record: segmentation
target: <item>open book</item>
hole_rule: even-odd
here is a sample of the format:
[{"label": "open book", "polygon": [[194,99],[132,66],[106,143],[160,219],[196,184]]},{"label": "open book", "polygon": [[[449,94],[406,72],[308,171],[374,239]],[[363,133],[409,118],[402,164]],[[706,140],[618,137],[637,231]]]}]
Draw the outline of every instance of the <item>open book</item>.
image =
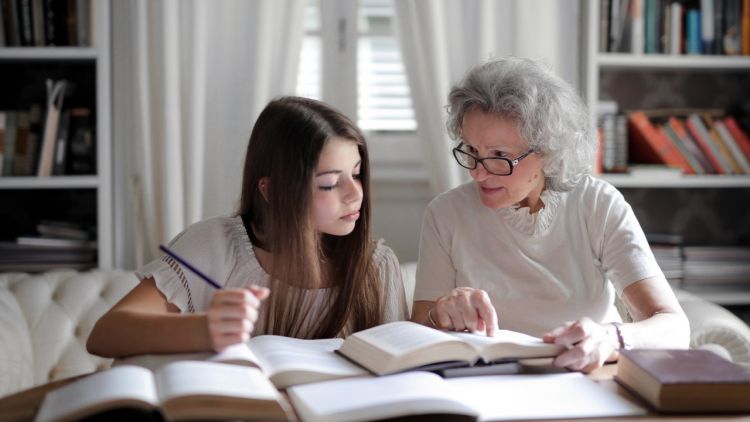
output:
[{"label": "open book", "polygon": [[182,360],[192,360],[222,362],[255,367],[260,369],[279,390],[294,385],[348,377],[371,376],[369,372],[334,352],[341,346],[343,339],[306,340],[272,335],[261,335],[250,339],[246,344],[233,345],[219,353],[195,353],[134,356],[116,361],[115,365],[135,365],[145,367],[153,371],[171,362]]},{"label": "open book", "polygon": [[525,358],[552,357],[564,350],[563,346],[545,343],[541,339],[520,333],[506,330],[498,330],[493,338],[464,332],[449,332],[436,330],[419,324],[407,321],[399,321],[381,325],[352,334],[343,343],[338,352],[378,375],[388,374],[444,362],[462,362],[468,365],[498,361]]},{"label": "open book", "polygon": [[159,412],[168,420],[206,419],[217,420],[242,419],[284,420],[293,419],[294,415],[287,401],[258,369],[254,368],[217,363],[184,361],[171,363],[154,372],[138,366],[120,366],[80,379],[47,394],[36,417],[37,422],[58,422],[78,420],[87,417],[120,410],[124,412],[138,409],[144,412]]},{"label": "open book", "polygon": [[288,389],[288,396],[302,422],[324,422],[375,420],[398,417],[405,419],[423,416],[420,420],[428,420],[424,416],[446,416],[445,420],[477,420],[570,419],[640,415],[646,414],[646,410],[632,403],[580,373],[487,376],[444,379],[435,374],[421,371],[413,371],[370,379],[346,379],[296,386]]}]

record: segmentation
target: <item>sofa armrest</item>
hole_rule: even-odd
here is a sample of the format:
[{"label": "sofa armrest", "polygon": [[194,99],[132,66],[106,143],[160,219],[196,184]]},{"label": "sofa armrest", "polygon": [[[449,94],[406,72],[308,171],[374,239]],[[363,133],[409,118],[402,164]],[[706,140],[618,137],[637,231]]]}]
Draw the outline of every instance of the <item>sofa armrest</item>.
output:
[{"label": "sofa armrest", "polygon": [[690,347],[710,350],[736,363],[746,366],[750,366],[750,328],[738,317],[723,307],[683,290],[675,289],[675,293],[690,323],[691,332]]}]

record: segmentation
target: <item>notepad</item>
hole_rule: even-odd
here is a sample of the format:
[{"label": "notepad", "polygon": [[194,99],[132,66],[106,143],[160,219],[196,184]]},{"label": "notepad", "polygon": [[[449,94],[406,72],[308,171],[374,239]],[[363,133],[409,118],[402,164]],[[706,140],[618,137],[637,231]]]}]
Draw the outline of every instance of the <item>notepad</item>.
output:
[{"label": "notepad", "polygon": [[306,422],[324,421],[328,422],[436,415],[450,415],[453,419],[506,420],[537,419],[572,419],[596,417],[636,416],[646,414],[646,410],[598,384],[581,373],[489,376],[445,379],[431,373],[416,371],[384,376],[372,379],[346,379],[296,386],[288,390],[289,397],[301,419]]}]

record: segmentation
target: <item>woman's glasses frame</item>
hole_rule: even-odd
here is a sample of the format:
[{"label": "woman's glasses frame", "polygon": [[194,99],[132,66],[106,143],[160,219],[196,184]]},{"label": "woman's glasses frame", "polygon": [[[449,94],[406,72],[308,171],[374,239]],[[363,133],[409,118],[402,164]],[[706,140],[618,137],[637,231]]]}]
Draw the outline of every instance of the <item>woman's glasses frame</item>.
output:
[{"label": "woman's glasses frame", "polygon": [[[488,173],[500,176],[507,176],[512,174],[513,170],[519,163],[522,160],[535,151],[530,149],[514,159],[503,157],[488,157],[480,158],[469,153],[461,149],[461,147],[466,144],[461,143],[456,147],[452,149],[453,155],[456,161],[460,166],[470,170],[475,170],[480,163]],[[508,172],[499,172],[491,170],[487,162],[502,161],[507,162]]]}]

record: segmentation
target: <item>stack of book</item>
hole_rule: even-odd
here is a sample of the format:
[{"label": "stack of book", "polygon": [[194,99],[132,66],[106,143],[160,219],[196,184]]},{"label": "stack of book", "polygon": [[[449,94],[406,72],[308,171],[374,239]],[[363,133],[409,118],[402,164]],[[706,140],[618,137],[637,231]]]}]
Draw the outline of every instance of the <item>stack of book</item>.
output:
[{"label": "stack of book", "polygon": [[622,173],[627,171],[628,163],[628,143],[627,116],[618,110],[618,103],[611,101],[600,101],[597,108],[598,114],[598,124],[602,128],[601,137],[600,167],[603,172],[610,173]]},{"label": "stack of book", "polygon": [[689,287],[712,286],[724,286],[728,285],[741,286],[750,286],[750,247],[724,247],[712,246],[698,247],[684,247],[685,262],[684,267],[684,286]]},{"label": "stack of book", "polygon": [[97,242],[92,240],[92,231],[83,226],[67,222],[51,221],[42,221],[37,226],[38,235],[18,237],[15,242],[0,242],[0,271],[15,271],[38,272],[58,268],[68,268],[82,270],[95,267],[97,263]]},{"label": "stack of book", "polygon": [[655,245],[651,247],[657,262],[662,270],[667,281],[674,287],[681,287],[684,276],[682,251],[680,246],[659,245]]},{"label": "stack of book", "polygon": [[682,240],[682,236],[669,234],[653,233],[646,233],[646,236],[655,258],[669,284],[674,287],[681,287],[684,278]]}]

